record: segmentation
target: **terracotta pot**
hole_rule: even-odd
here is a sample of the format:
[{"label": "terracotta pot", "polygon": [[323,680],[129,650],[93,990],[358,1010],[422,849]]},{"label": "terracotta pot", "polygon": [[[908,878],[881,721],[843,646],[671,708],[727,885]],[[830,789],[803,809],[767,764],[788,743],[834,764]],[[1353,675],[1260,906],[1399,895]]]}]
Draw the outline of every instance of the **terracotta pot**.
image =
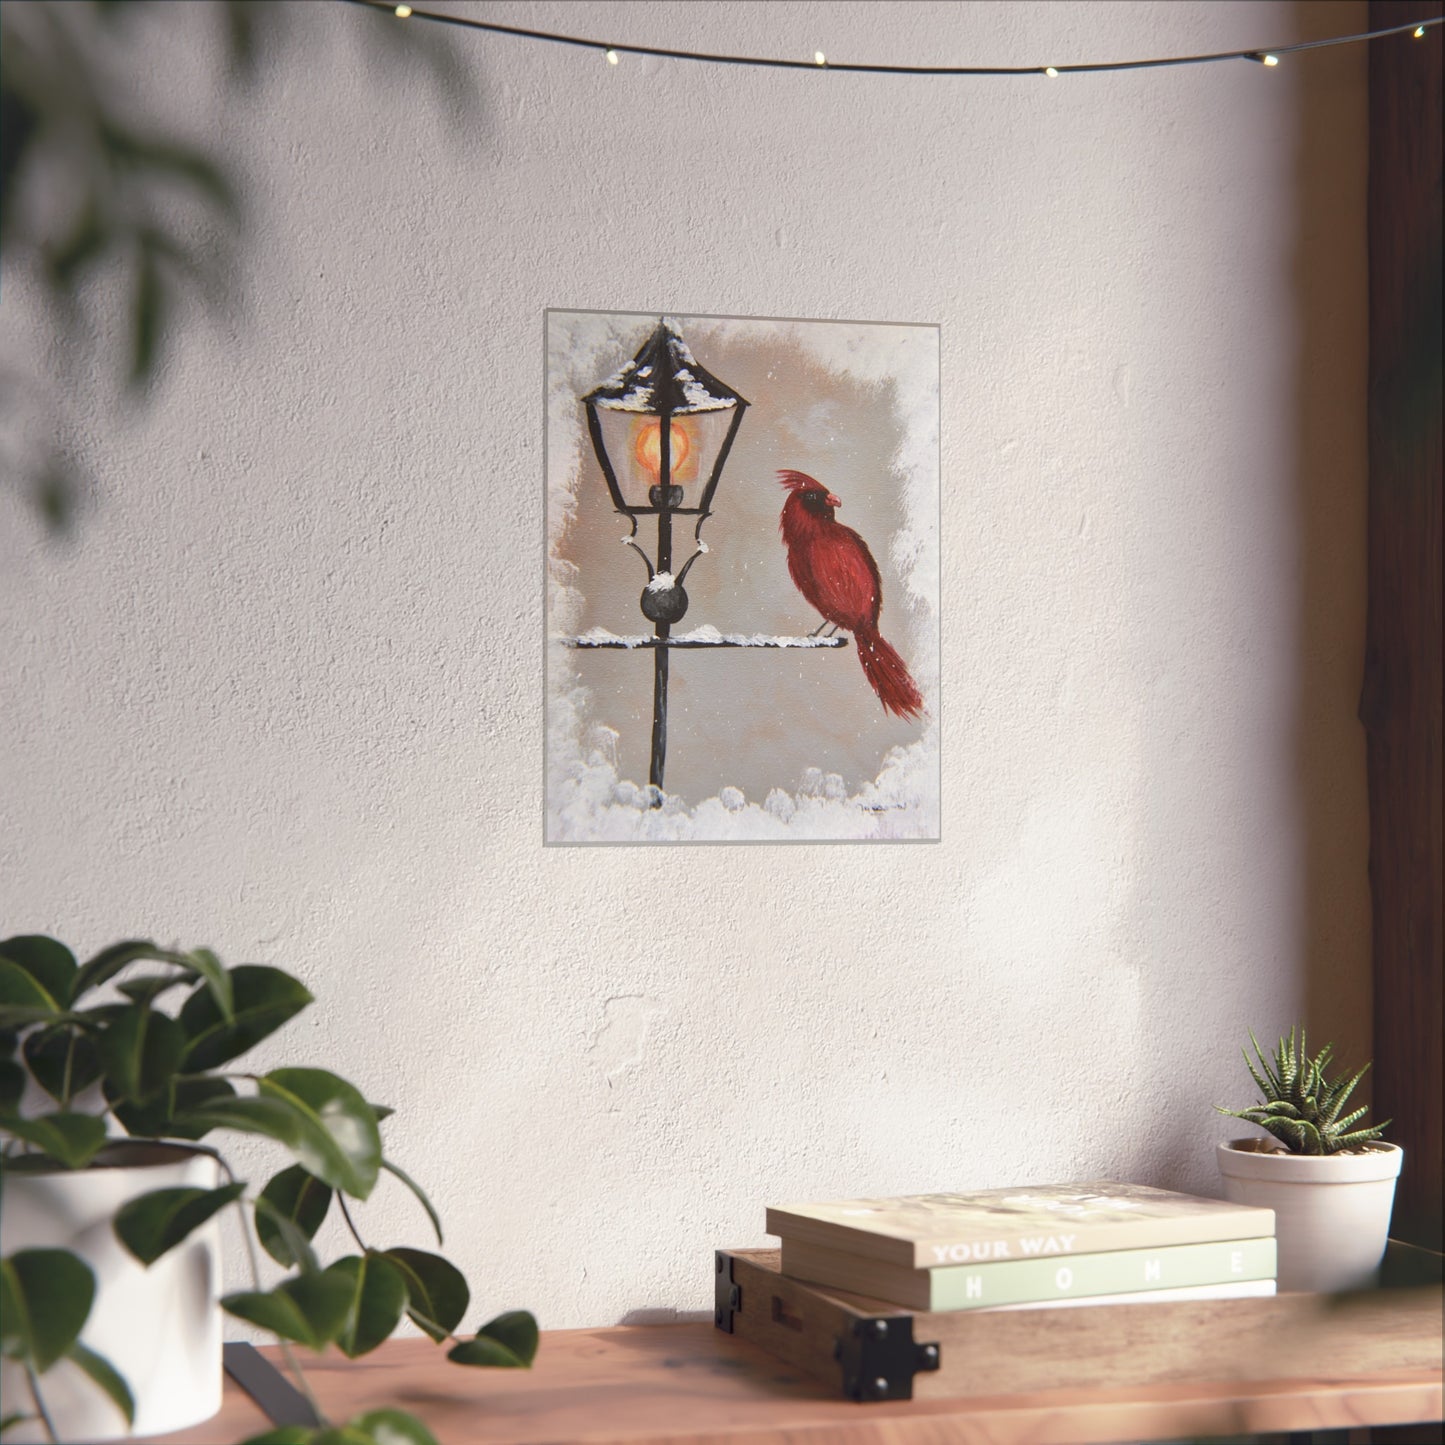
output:
[{"label": "terracotta pot", "polygon": [[[134,1435],[159,1434],[201,1423],[219,1411],[222,1393],[219,1224],[215,1217],[147,1269],[125,1250],[110,1227],[117,1210],[131,1198],[155,1189],[188,1186],[210,1189],[219,1185],[216,1159],[182,1145],[120,1141],[103,1149],[92,1164],[83,1170],[6,1168],[0,1222],[0,1251],[7,1255],[24,1248],[67,1248],[84,1259],[96,1274],[96,1296],[80,1341],[107,1358],[128,1384],[136,1405]],[[127,1437],[124,1416],[101,1390],[69,1361],[61,1360],[40,1378],[41,1394],[62,1441],[106,1441]],[[0,1394],[8,1410],[29,1410],[29,1393],[20,1364],[6,1360],[0,1368]],[[46,1439],[39,1421],[31,1421],[6,1433],[6,1444]]]},{"label": "terracotta pot", "polygon": [[1396,1145],[1375,1140],[1357,1153],[1311,1156],[1278,1152],[1272,1139],[1248,1138],[1218,1144],[1217,1155],[1226,1199],[1275,1211],[1278,1252],[1278,1286],[1279,1290],[1331,1292],[1368,1286],[1384,1254],[1403,1151]]}]

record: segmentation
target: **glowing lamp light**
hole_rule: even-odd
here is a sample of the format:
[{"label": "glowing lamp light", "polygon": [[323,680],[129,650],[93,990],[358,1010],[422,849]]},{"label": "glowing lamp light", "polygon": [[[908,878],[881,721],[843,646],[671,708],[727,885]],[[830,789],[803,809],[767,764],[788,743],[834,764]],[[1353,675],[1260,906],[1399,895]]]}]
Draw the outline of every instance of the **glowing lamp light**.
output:
[{"label": "glowing lamp light", "polygon": [[1279,65],[1279,60],[1278,56],[1266,53],[1263,57],[1263,64],[1267,67],[1273,67]]},{"label": "glowing lamp light", "polygon": [[[661,420],[655,420],[638,427],[632,450],[633,458],[644,471],[650,475],[654,484],[658,482],[662,466],[661,445]],[[669,427],[670,453],[670,470],[672,479],[679,482],[692,479],[695,474],[695,467],[689,469],[688,464],[693,448],[690,429],[681,420],[673,419]]]},{"label": "glowing lamp light", "polygon": [[1054,66],[1045,67],[1044,74],[1049,78],[1058,78],[1059,72]]},{"label": "glowing lamp light", "polygon": [[619,62],[619,56],[617,51],[613,49],[608,49],[604,54],[609,65],[616,66]]},{"label": "glowing lamp light", "polygon": [[413,13],[412,7],[407,4],[398,4],[393,11],[396,18],[404,19],[410,17]]},{"label": "glowing lamp light", "polygon": [[1424,37],[1426,33],[1426,28],[1422,25],[1416,28],[1412,33],[1414,38],[1419,39]]}]

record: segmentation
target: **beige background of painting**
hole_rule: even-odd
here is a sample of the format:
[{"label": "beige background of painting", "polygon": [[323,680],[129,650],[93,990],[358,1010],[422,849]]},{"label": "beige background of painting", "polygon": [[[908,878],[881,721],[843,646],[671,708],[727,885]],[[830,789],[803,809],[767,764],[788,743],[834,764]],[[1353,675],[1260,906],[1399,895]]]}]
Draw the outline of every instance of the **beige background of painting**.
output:
[{"label": "beige background of painting", "polygon": [[[792,328],[761,322],[674,318],[699,363],[750,402],[701,536],[710,549],[687,574],[689,609],[675,633],[710,624],[723,633],[806,635],[820,622],[789,578],[777,522],[785,495],[774,474],[785,467],[813,474],[843,500],[838,517],[867,540],[883,576],[882,629],[921,678],[936,679],[936,606],[902,584],[893,541],[905,519],[904,478],[894,467],[912,407],[898,404],[897,387],[831,369],[797,342]],[[694,803],[731,785],[758,802],[774,787],[795,792],[809,767],[840,775],[849,791],[876,774],[887,748],[914,740],[926,724],[885,715],[851,646],[835,651],[722,650],[708,653],[674,651],[670,677],[666,788]],[[651,633],[637,603],[647,575],[640,558],[617,541],[629,527],[615,512],[590,444],[583,448],[576,507],[554,554],[574,564],[584,604],[576,615],[579,632],[599,626],[622,636]],[[617,730],[619,775],[640,783],[647,782],[652,712],[652,660],[649,651],[567,653],[569,681],[588,690],[587,721]],[[884,354],[903,337],[922,344],[916,328],[810,323],[844,333],[859,346]],[[691,555],[693,518],[678,518],[674,530],[674,570]],[[645,316],[618,320],[633,338],[617,364],[629,357],[657,322]],[[569,316],[551,314],[549,356],[562,361]],[[936,488],[932,508],[916,507],[931,550],[937,547]],[[642,518],[638,542],[655,559],[656,521]],[[937,692],[925,699],[930,713],[938,712]]]}]

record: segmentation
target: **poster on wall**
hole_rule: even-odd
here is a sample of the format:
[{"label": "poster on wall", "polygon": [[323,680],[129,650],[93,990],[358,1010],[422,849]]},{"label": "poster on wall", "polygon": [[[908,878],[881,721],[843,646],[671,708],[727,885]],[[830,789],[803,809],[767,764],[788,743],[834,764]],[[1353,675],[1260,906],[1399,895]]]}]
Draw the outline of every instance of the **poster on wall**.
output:
[{"label": "poster on wall", "polygon": [[546,656],[545,841],[549,844],[892,841],[939,839],[939,334],[937,326],[550,310],[546,314]]}]

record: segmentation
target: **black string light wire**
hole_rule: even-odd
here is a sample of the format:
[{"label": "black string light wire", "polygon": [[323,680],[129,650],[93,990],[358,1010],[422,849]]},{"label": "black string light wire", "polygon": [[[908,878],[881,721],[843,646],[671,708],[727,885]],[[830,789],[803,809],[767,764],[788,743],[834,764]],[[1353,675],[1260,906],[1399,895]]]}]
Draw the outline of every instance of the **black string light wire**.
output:
[{"label": "black string light wire", "polygon": [[832,62],[819,50],[810,61],[702,52],[598,40],[492,22],[376,0],[344,0],[349,3],[395,16],[593,51],[615,66],[623,54],[718,65],[795,70],[826,70],[851,73],[926,76],[1010,76],[1039,75],[1051,78],[1071,74],[1150,69],[1241,60],[1274,67],[1287,55],[1320,48],[1371,41],[1408,32],[1417,40],[1445,21],[1444,16],[1382,29],[1279,46],[1193,55],[1114,62],[1006,67],[898,65]]}]

